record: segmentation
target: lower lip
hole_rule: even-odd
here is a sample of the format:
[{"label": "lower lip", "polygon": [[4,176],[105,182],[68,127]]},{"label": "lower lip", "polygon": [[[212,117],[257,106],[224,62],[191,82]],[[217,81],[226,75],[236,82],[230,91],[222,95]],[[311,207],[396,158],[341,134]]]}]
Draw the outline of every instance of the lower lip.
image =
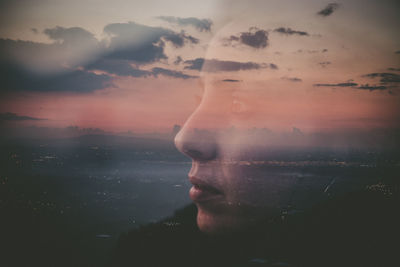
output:
[{"label": "lower lip", "polygon": [[213,192],[208,190],[204,190],[198,187],[194,186],[192,186],[189,192],[189,195],[191,199],[195,202],[204,202],[221,199],[223,196],[222,194]]}]

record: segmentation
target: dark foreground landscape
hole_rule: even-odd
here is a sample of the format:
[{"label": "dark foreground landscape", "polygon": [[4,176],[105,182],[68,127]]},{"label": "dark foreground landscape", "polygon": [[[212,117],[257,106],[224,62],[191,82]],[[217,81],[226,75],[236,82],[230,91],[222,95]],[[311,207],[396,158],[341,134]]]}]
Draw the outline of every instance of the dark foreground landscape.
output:
[{"label": "dark foreground landscape", "polygon": [[399,152],[395,150],[389,151],[375,151],[351,149],[334,151],[321,149],[291,152],[277,151],[265,163],[265,168],[271,171],[300,177],[305,188],[311,177],[322,177],[336,182],[331,184],[340,192],[341,185],[351,186],[346,179],[351,175],[352,179],[365,181],[366,186],[356,192],[344,194],[339,197],[329,194],[331,188],[326,189],[326,200],[312,210],[302,213],[288,211],[277,218],[264,223],[248,232],[233,237],[225,236],[210,238],[199,232],[195,223],[196,208],[191,204],[187,193],[190,187],[187,177],[191,162],[174,148],[172,141],[129,137],[98,135],[89,135],[74,138],[42,140],[38,139],[2,140],[0,151],[1,170],[0,175],[0,249],[1,253],[0,266],[392,266],[396,247],[389,243],[398,240],[399,210]]},{"label": "dark foreground landscape", "polygon": [[103,266],[116,242],[120,233],[136,228],[140,225],[158,221],[170,215],[178,208],[190,203],[187,193],[190,185],[186,178],[190,165],[189,160],[175,150],[171,141],[96,135],[64,139],[32,140],[21,140],[2,142],[0,150],[0,212],[1,216],[0,227],[0,243],[1,249],[0,266]]}]

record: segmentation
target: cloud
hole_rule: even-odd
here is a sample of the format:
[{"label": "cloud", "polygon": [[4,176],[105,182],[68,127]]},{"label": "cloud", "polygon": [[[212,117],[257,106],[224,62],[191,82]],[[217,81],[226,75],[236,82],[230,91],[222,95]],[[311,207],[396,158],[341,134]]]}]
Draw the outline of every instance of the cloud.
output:
[{"label": "cloud", "polygon": [[387,68],[387,70],[392,71],[400,71],[400,68]]},{"label": "cloud", "polygon": [[185,74],[183,72],[166,69],[157,67],[155,68],[153,68],[151,74],[155,76],[156,78],[158,75],[162,75],[177,78],[185,79],[194,78],[198,78],[198,76],[193,76]]},{"label": "cloud", "polygon": [[337,9],[338,9],[339,5],[338,3],[329,3],[326,7],[319,11],[317,14],[318,15],[325,17],[329,16],[330,15]]},{"label": "cloud", "polygon": [[269,66],[271,69],[276,69],[274,70],[278,69],[278,66],[276,64],[272,63],[270,63]]},{"label": "cloud", "polygon": [[[61,48],[67,41],[61,41],[55,44],[44,44],[26,41],[20,41],[0,39],[0,85],[1,83],[0,93],[8,93],[18,91],[35,91],[48,92],[52,91],[57,92],[63,91],[78,92],[90,92],[111,86],[111,77],[107,75],[100,75],[88,72],[81,69],[77,69],[73,66],[70,68],[63,67],[61,63],[68,64],[79,64],[79,59],[71,59],[64,61],[65,56],[59,54],[72,52]],[[40,69],[45,68],[45,70]]]},{"label": "cloud", "polygon": [[188,60],[184,61],[184,65],[185,64],[189,66],[185,66],[184,69],[195,70],[201,70],[205,61],[205,59],[203,58],[197,58],[193,60]]},{"label": "cloud", "polygon": [[31,117],[29,116],[24,116],[18,115],[15,113],[7,112],[5,113],[0,113],[0,121],[21,121],[32,120],[34,121],[47,120],[47,119]]},{"label": "cloud", "polygon": [[192,36],[188,35],[183,31],[182,31],[179,33],[169,34],[164,36],[164,39],[171,42],[175,47],[181,47],[184,45],[185,41],[187,41],[193,44],[197,44],[199,41],[200,40]]},{"label": "cloud", "polygon": [[44,75],[65,70],[65,64],[72,68],[77,67],[98,56],[101,51],[99,43],[95,43],[90,39],[79,41],[79,38],[69,36],[67,39],[59,39],[50,44],[8,39],[0,39],[0,60],[7,60],[21,65],[34,72],[44,74]]},{"label": "cloud", "polygon": [[[126,23],[107,24],[103,31],[110,36],[109,45],[105,42],[97,40],[91,32],[79,27],[66,28],[58,26],[46,29],[42,32],[51,39],[53,43],[39,43],[35,42],[5,39],[0,39],[0,69],[1,73],[0,80],[1,85],[0,92],[7,93],[14,91],[71,92],[84,93],[106,88],[112,85],[113,75],[139,77],[163,75],[184,79],[193,77],[183,73],[161,69],[141,70],[138,66],[160,61],[168,58],[164,51],[167,42],[178,48],[188,44],[198,44],[198,39],[183,32],[175,32],[171,30],[159,27],[152,27],[130,22]],[[93,73],[93,69],[106,72],[106,74]]]},{"label": "cloud", "polygon": [[321,83],[315,84],[312,86],[321,87],[349,87],[354,89],[367,90],[372,91],[383,90],[387,90],[388,88],[388,87],[381,85],[374,85],[364,84],[358,85],[358,83],[352,82],[354,80],[350,80],[344,83],[323,84]]},{"label": "cloud", "polygon": [[221,81],[225,82],[240,82],[240,80],[232,79],[225,79]]},{"label": "cloud", "polygon": [[162,75],[171,77],[185,79],[192,78],[196,78],[199,76],[193,76],[185,74],[183,72],[166,69],[157,67],[150,70],[143,70],[136,68],[131,65],[129,61],[123,60],[102,59],[87,66],[86,69],[89,70],[98,70],[107,72],[109,74],[113,74],[121,76],[142,77],[146,77],[151,76],[158,77],[158,75]]},{"label": "cloud", "polygon": [[107,75],[103,74],[96,74],[84,71],[78,70],[74,71],[60,74],[61,75],[56,75],[40,81],[36,84],[35,89],[38,91],[66,91],[80,93],[84,93],[91,92],[97,90],[106,88],[112,85],[111,77]]},{"label": "cloud", "polygon": [[0,39],[0,59],[3,57],[16,61],[30,68],[36,72],[51,73],[58,71],[65,71],[65,64],[72,68],[80,67],[102,58],[125,60],[129,60],[133,61],[137,64],[146,64],[155,62],[166,59],[165,48],[166,43],[170,43],[177,48],[182,47],[188,43],[193,44],[197,44],[199,40],[192,36],[188,35],[183,31],[178,33],[171,30],[158,27],[152,27],[131,22],[125,23],[108,24],[103,31],[110,36],[110,42],[108,47],[105,42],[97,40],[91,32],[79,27],[66,28],[58,26],[46,29],[42,32],[54,42],[49,44],[26,41],[21,41],[6,39]]},{"label": "cloud", "polygon": [[[106,81],[108,78],[104,76],[95,76],[89,73],[83,75],[80,71],[74,72],[73,71],[102,57],[107,53],[105,44],[97,40],[91,32],[79,27],[66,28],[58,26],[51,28],[47,28],[42,32],[54,42],[50,43],[42,43],[27,41],[4,39],[0,39],[0,66],[9,77],[3,77],[2,81],[7,80],[6,86],[16,88],[16,90],[33,90],[48,91],[40,88],[48,88],[48,82],[52,79],[65,79],[62,77],[71,77],[71,73],[75,73],[75,75],[81,79],[90,79],[98,85],[97,80]],[[82,89],[91,91],[92,87]],[[60,86],[51,85],[55,88],[60,88]],[[78,85],[73,88],[83,88]],[[2,92],[9,90],[2,88]],[[68,84],[72,83],[67,81]]]},{"label": "cloud", "polygon": [[325,68],[327,66],[331,64],[331,62],[329,61],[323,61],[325,62],[321,62],[317,63],[322,67]]},{"label": "cloud", "polygon": [[299,49],[293,53],[307,53],[311,54],[320,53],[318,52],[324,53],[328,52],[328,49],[314,50],[310,50]]},{"label": "cloud", "polygon": [[132,67],[131,63],[129,61],[120,59],[121,60],[115,59],[101,59],[97,61],[90,64],[85,67],[88,70],[97,70],[104,71],[110,74],[115,74],[121,76],[144,77],[145,77],[151,74],[150,72],[136,68]]},{"label": "cloud", "polygon": [[370,73],[365,75],[364,76],[364,77],[375,78],[380,78],[380,83],[384,84],[389,83],[399,83],[400,81],[400,76],[399,74],[391,73]]},{"label": "cloud", "polygon": [[397,54],[400,54],[400,50],[398,50],[393,53]]},{"label": "cloud", "polygon": [[274,29],[274,32],[276,32],[287,35],[297,35],[304,36],[308,36],[310,35],[306,32],[302,31],[293,30],[290,28],[279,27],[279,28]]},{"label": "cloud", "polygon": [[259,49],[264,48],[268,46],[268,32],[254,27],[251,27],[248,32],[243,32],[238,35],[232,35],[224,40],[227,43],[224,45],[231,45],[237,43],[238,43]]},{"label": "cloud", "polygon": [[111,36],[110,45],[107,52],[107,57],[114,59],[132,60],[139,64],[144,64],[151,63],[168,58],[164,52],[165,42],[169,42],[178,48],[184,46],[185,43],[198,43],[198,39],[186,34],[183,32],[177,33],[167,29],[159,27],[152,27],[131,22],[126,23],[119,23],[109,24],[104,27],[104,32]]},{"label": "cloud", "polygon": [[204,31],[209,32],[213,23],[211,20],[207,19],[200,19],[193,17],[184,18],[169,16],[159,16],[157,18],[173,24],[176,24],[180,26],[192,26],[196,28],[197,30],[202,32]]},{"label": "cloud", "polygon": [[389,89],[385,86],[381,86],[371,85],[371,86],[367,84],[363,85],[360,86],[356,88],[358,89],[367,90],[371,91],[378,90],[384,90]]},{"label": "cloud", "polygon": [[359,84],[351,82],[347,82],[345,83],[328,84],[315,84],[312,86],[321,87],[354,87],[358,85]]},{"label": "cloud", "polygon": [[282,80],[285,80],[293,82],[302,82],[302,79],[295,77],[281,77]]},{"label": "cloud", "polygon": [[112,86],[110,75],[92,73],[82,70],[64,70],[66,71],[51,75],[41,75],[25,69],[20,66],[10,62],[4,62],[4,61],[0,63],[0,74],[1,72],[0,81],[1,87],[0,92],[30,91],[49,92],[67,92],[86,93]]},{"label": "cloud", "polygon": [[94,36],[93,34],[83,28],[77,27],[66,28],[58,26],[54,28],[48,28],[43,31],[43,33],[53,40],[61,44],[68,45],[80,45],[83,43],[85,43],[96,46],[98,44],[98,40]]},{"label": "cloud", "polygon": [[183,60],[181,56],[177,56],[175,61],[174,62],[175,65],[179,65]]},{"label": "cloud", "polygon": [[270,64],[264,63],[247,62],[227,61],[223,61],[215,59],[209,59],[205,60],[204,58],[197,58],[193,60],[188,60],[184,61],[185,66],[184,69],[195,70],[201,70],[207,72],[231,71],[250,70],[265,68],[277,69],[278,68],[275,64],[271,63]]}]

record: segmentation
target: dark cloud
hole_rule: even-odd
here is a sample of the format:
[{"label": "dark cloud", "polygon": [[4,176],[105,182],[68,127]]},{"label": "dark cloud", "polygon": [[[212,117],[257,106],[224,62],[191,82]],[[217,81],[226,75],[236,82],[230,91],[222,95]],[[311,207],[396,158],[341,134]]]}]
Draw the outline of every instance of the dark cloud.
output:
[{"label": "dark cloud", "polygon": [[377,90],[384,90],[389,89],[385,86],[381,86],[371,85],[371,86],[368,84],[364,84],[366,85],[361,85],[358,87],[356,88],[359,89],[372,91]]},{"label": "dark cloud", "polygon": [[[188,44],[196,44],[198,40],[182,31],[178,33],[171,30],[159,27],[151,27],[130,22],[124,23],[110,24],[104,27],[104,32],[110,35],[110,45],[108,46],[103,42],[97,40],[91,32],[79,27],[66,28],[58,26],[46,29],[42,32],[54,42],[49,44],[18,40],[0,39],[0,82],[2,86],[0,92],[7,93],[15,91],[70,92],[84,93],[106,88],[112,86],[113,75],[141,77],[164,75],[183,79],[192,78],[192,76],[166,69],[141,70],[138,65],[152,63],[167,59],[165,52],[165,44],[169,43],[178,48]],[[98,70],[106,72],[106,74],[96,74],[91,71]]]},{"label": "dark cloud", "polygon": [[31,31],[36,34],[40,33],[39,32],[36,28],[31,28]]},{"label": "dark cloud", "polygon": [[157,67],[150,70],[142,70],[132,66],[132,65],[129,61],[123,60],[102,59],[91,64],[86,67],[87,70],[98,70],[117,75],[122,76],[142,77],[146,77],[151,76],[158,77],[158,75],[162,75],[171,77],[185,79],[192,78],[196,78],[199,76],[193,76],[185,74],[183,72],[166,69]]},{"label": "dark cloud", "polygon": [[199,41],[198,39],[192,36],[188,35],[186,35],[184,31],[182,31],[179,33],[169,34],[164,36],[164,39],[171,42],[175,47],[181,47],[184,45],[185,41],[187,41],[193,44],[197,44]]},{"label": "dark cloud", "polygon": [[177,56],[175,61],[174,62],[175,65],[179,65],[183,60],[181,56]]},{"label": "dark cloud", "polygon": [[325,67],[331,64],[331,62],[329,61],[325,61],[323,62],[319,62],[318,64],[322,67],[324,68]]},{"label": "dark cloud", "polygon": [[195,70],[201,70],[205,61],[205,59],[203,58],[197,58],[193,60],[188,60],[184,61],[184,64],[188,65],[184,67],[184,69]]},{"label": "dark cloud", "polygon": [[187,18],[183,18],[170,16],[159,16],[157,18],[168,22],[182,26],[192,26],[196,28],[198,30],[202,32],[205,31],[210,31],[213,23],[211,20],[207,19],[200,19],[192,17]]},{"label": "dark cloud", "polygon": [[265,68],[277,69],[278,67],[274,64],[269,64],[263,63],[261,64],[253,62],[247,62],[227,61],[223,61],[215,59],[209,59],[205,60],[204,58],[197,58],[193,60],[187,60],[183,62],[186,64],[185,69],[196,70],[201,70],[207,72],[230,71],[251,70]]},{"label": "dark cloud", "polygon": [[49,28],[44,30],[43,33],[47,35],[49,38],[62,44],[69,45],[82,45],[82,43],[88,43],[93,45],[97,45],[99,41],[95,38],[93,34],[83,28],[77,27],[66,28],[58,26],[54,28]]},{"label": "dark cloud", "polygon": [[[363,84],[359,85],[352,80],[348,80],[348,81],[344,83],[328,84],[314,84],[314,86],[321,87],[350,87],[354,89],[367,90],[372,91],[376,91],[380,90],[380,91],[389,89],[389,87],[381,85],[375,85]],[[378,75],[379,76],[374,75],[378,73],[371,73],[370,75],[373,77],[381,77]]]},{"label": "dark cloud", "polygon": [[4,39],[0,38],[0,59],[4,59],[7,58],[11,59],[15,58],[18,54],[25,54],[28,56],[32,53],[36,54],[47,50],[51,50],[52,46],[48,44],[34,43],[36,42],[18,40]]},{"label": "dark cloud", "polygon": [[264,30],[258,29],[254,27],[251,27],[248,32],[243,32],[236,36],[232,34],[229,38],[225,39],[226,45],[231,45],[237,43],[243,44],[251,47],[259,49],[264,48],[268,46],[268,32]]},{"label": "dark cloud", "polygon": [[44,32],[48,37],[55,41],[55,45],[58,45],[62,53],[66,50],[76,47],[84,47],[86,51],[98,51],[98,57],[106,57],[110,59],[129,60],[134,61],[138,64],[145,64],[167,59],[164,49],[166,41],[178,48],[182,47],[187,43],[197,44],[199,40],[192,36],[188,35],[182,31],[178,33],[171,30],[159,27],[153,27],[139,24],[132,22],[120,23],[109,24],[104,27],[104,32],[111,37],[109,47],[107,47],[96,39],[93,34],[86,30],[78,27],[66,28],[58,26],[53,28],[45,29]]},{"label": "dark cloud", "polygon": [[84,93],[91,92],[96,90],[103,89],[112,85],[111,77],[107,75],[101,74],[96,74],[84,71],[79,70],[75,70],[75,71],[63,73],[41,80],[34,84],[34,88],[38,91],[66,91],[80,93]]},{"label": "dark cloud", "polygon": [[321,87],[354,87],[358,85],[359,84],[351,82],[347,82],[345,83],[328,84],[315,84],[312,86]]},{"label": "dark cloud", "polygon": [[389,68],[386,70],[393,71],[400,71],[400,68]]},{"label": "dark cloud", "polygon": [[158,75],[162,75],[177,78],[185,79],[194,78],[198,78],[198,76],[193,76],[185,74],[179,71],[175,71],[173,70],[156,67],[157,68],[153,68],[151,74],[155,76],[156,78]]},{"label": "dark cloud", "polygon": [[276,64],[272,63],[270,63],[269,66],[271,69],[276,69],[274,70],[278,69],[278,66]]},{"label": "dark cloud", "polygon": [[104,32],[112,36],[107,58],[130,60],[137,62],[139,64],[143,64],[155,62],[164,59],[168,59],[164,51],[165,46],[165,42],[171,42],[176,47],[181,47],[186,43],[197,43],[199,40],[183,32],[177,33],[167,29],[159,27],[152,27],[131,22],[127,23],[117,23],[105,25]]},{"label": "dark cloud", "polygon": [[130,62],[126,60],[106,59],[101,59],[88,65],[86,67],[87,70],[99,70],[104,71],[111,74],[114,74],[122,76],[143,77],[150,75],[151,73],[147,71],[138,69],[133,67],[132,66]]},{"label": "dark cloud", "polygon": [[8,112],[4,113],[0,113],[0,121],[21,121],[32,120],[34,121],[47,120],[47,119],[31,117],[29,116],[24,116],[18,115],[14,113]]},{"label": "dark cloud", "polygon": [[96,74],[84,71],[79,70],[75,70],[75,71],[64,73],[43,79],[37,80],[32,83],[33,84],[28,85],[31,90],[42,91],[56,91],[67,92],[85,93],[92,92],[96,90],[103,89],[112,85],[111,77],[107,75],[103,74]]},{"label": "dark cloud", "polygon": [[185,79],[192,78],[196,78],[199,76],[193,76],[185,74],[183,72],[166,69],[157,67],[150,70],[143,70],[133,67],[129,61],[123,60],[118,60],[102,59],[91,64],[86,67],[87,70],[98,70],[106,72],[110,74],[113,74],[121,76],[142,77],[146,77],[151,76],[158,77],[158,75],[162,75],[171,77]]},{"label": "dark cloud", "polygon": [[395,54],[400,54],[400,50],[396,50],[398,51],[395,51]]},{"label": "dark cloud", "polygon": [[[69,32],[64,36],[64,31],[59,28],[57,29],[61,31],[55,31],[51,33],[54,38],[57,38],[57,43],[51,44],[45,44],[26,41],[19,41],[4,39],[0,39],[0,85],[1,83],[0,93],[20,91],[39,91],[46,92],[53,91],[90,92],[111,86],[111,77],[107,75],[99,75],[82,70],[67,69],[61,65],[75,63],[60,55],[69,49],[63,47],[68,43],[77,42],[76,36],[71,38],[76,32],[75,31]],[[39,70],[43,65],[51,70],[44,73]],[[87,38],[89,35],[82,34]],[[53,57],[56,57],[55,62]]]},{"label": "dark cloud", "polygon": [[374,78],[380,78],[380,82],[383,84],[392,83],[399,83],[400,81],[400,76],[399,74],[391,73],[372,73],[364,75],[365,77]]},{"label": "dark cloud", "polygon": [[[52,70],[56,65],[60,65],[65,62],[72,67],[77,67],[85,64],[85,61],[93,61],[93,58],[100,58],[105,57],[113,59],[131,60],[139,64],[151,63],[157,61],[167,58],[164,51],[165,43],[169,43],[178,48],[183,46],[187,43],[196,44],[199,40],[192,36],[188,35],[183,31],[178,33],[168,29],[137,24],[133,22],[127,23],[119,23],[106,25],[103,31],[111,37],[109,48],[102,42],[98,41],[93,34],[82,28],[78,27],[66,28],[58,26],[53,28],[47,28],[43,32],[54,42],[50,44],[38,43],[27,41],[20,41],[5,39],[0,39],[0,56],[5,55],[11,58],[16,58],[21,57],[24,62],[28,61],[42,65],[49,64]],[[88,54],[93,55],[90,58]]]},{"label": "dark cloud", "polygon": [[76,66],[76,63],[81,61],[81,59],[77,58],[77,54],[84,52],[74,45],[66,45],[60,42],[51,44],[39,43],[28,41],[5,39],[0,39],[0,60],[8,60],[12,62],[20,62],[26,66],[31,68],[38,72],[43,71],[53,72],[62,69],[62,64],[67,64],[71,66]]},{"label": "dark cloud", "polygon": [[240,80],[232,79],[225,79],[221,81],[225,82],[240,82]]},{"label": "dark cloud", "polygon": [[282,77],[281,79],[293,82],[302,82],[302,79],[295,77]]},{"label": "dark cloud", "polygon": [[276,32],[287,35],[297,35],[304,36],[308,36],[310,35],[306,32],[302,31],[293,30],[290,28],[279,27],[279,28],[274,29],[274,32]]},{"label": "dark cloud", "polygon": [[338,9],[339,5],[338,3],[329,3],[326,7],[319,11],[317,14],[321,16],[326,17],[330,15],[337,9]]},{"label": "dark cloud", "polygon": [[64,73],[57,75],[52,76],[42,80],[37,81],[36,84],[34,82],[32,89],[35,89],[37,91],[66,91],[80,93],[84,93],[91,92],[96,90],[103,89],[112,85],[111,77],[107,75],[101,74],[100,75],[84,71],[79,70],[75,70],[75,71]]},{"label": "dark cloud", "polygon": [[30,91],[49,92],[51,91],[56,92],[72,92],[81,93],[90,92],[112,86],[111,77],[107,75],[100,75],[81,70],[65,70],[65,72],[60,72],[56,74],[48,75],[42,75],[31,72],[14,63],[2,61],[4,62],[0,62],[0,74],[1,72],[0,81],[1,87],[0,92]]},{"label": "dark cloud", "polygon": [[320,53],[318,52],[324,53],[328,52],[328,49],[314,50],[310,50],[299,49],[293,53],[307,53],[311,54]]}]

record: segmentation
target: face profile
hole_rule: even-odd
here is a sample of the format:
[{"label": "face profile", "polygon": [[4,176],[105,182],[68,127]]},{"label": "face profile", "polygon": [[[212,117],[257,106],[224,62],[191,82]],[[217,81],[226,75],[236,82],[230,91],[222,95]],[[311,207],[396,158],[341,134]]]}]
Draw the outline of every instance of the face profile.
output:
[{"label": "face profile", "polygon": [[[290,42],[286,39],[281,48],[278,43],[281,37],[276,33],[236,22],[228,25],[217,33],[209,45],[202,67],[204,90],[201,102],[177,135],[175,141],[178,150],[192,159],[192,167],[188,176],[193,186],[190,190],[190,196],[198,208],[197,221],[200,230],[209,233],[221,233],[246,229],[259,222],[284,213],[302,211],[333,195],[361,188],[372,181],[358,175],[357,163],[351,162],[346,155],[350,148],[367,149],[371,139],[379,146],[379,141],[370,134],[375,125],[365,123],[360,127],[358,117],[371,116],[370,109],[382,108],[387,113],[380,116],[391,116],[394,106],[383,108],[379,98],[372,99],[378,92],[360,90],[355,82],[329,83],[332,73],[326,70],[326,66],[318,63],[326,61],[326,48],[322,48],[308,56],[300,55],[301,46],[296,49],[297,39]],[[348,66],[344,66],[334,78],[348,77]],[[275,47],[285,51],[274,51],[266,44],[273,41],[274,35],[276,39]],[[350,52],[345,51],[334,55],[339,58]],[[360,70],[356,67],[349,73],[354,74]]]},{"label": "face profile", "polygon": [[[190,197],[196,204],[198,208],[197,222],[202,231],[213,233],[225,232],[248,227],[266,218],[277,215],[291,205],[292,198],[300,177],[296,175],[283,173],[268,161],[271,151],[271,144],[267,139],[280,139],[272,136],[270,130],[263,128],[250,127],[247,112],[251,114],[259,111],[254,107],[247,107],[244,97],[238,97],[243,93],[242,82],[238,81],[233,84],[224,84],[232,82],[214,82],[206,87],[202,102],[186,123],[184,127],[176,138],[176,144],[179,150],[192,159],[192,168],[189,174],[189,179],[193,186],[190,190]],[[314,184],[321,192],[329,181],[319,182]]]}]

